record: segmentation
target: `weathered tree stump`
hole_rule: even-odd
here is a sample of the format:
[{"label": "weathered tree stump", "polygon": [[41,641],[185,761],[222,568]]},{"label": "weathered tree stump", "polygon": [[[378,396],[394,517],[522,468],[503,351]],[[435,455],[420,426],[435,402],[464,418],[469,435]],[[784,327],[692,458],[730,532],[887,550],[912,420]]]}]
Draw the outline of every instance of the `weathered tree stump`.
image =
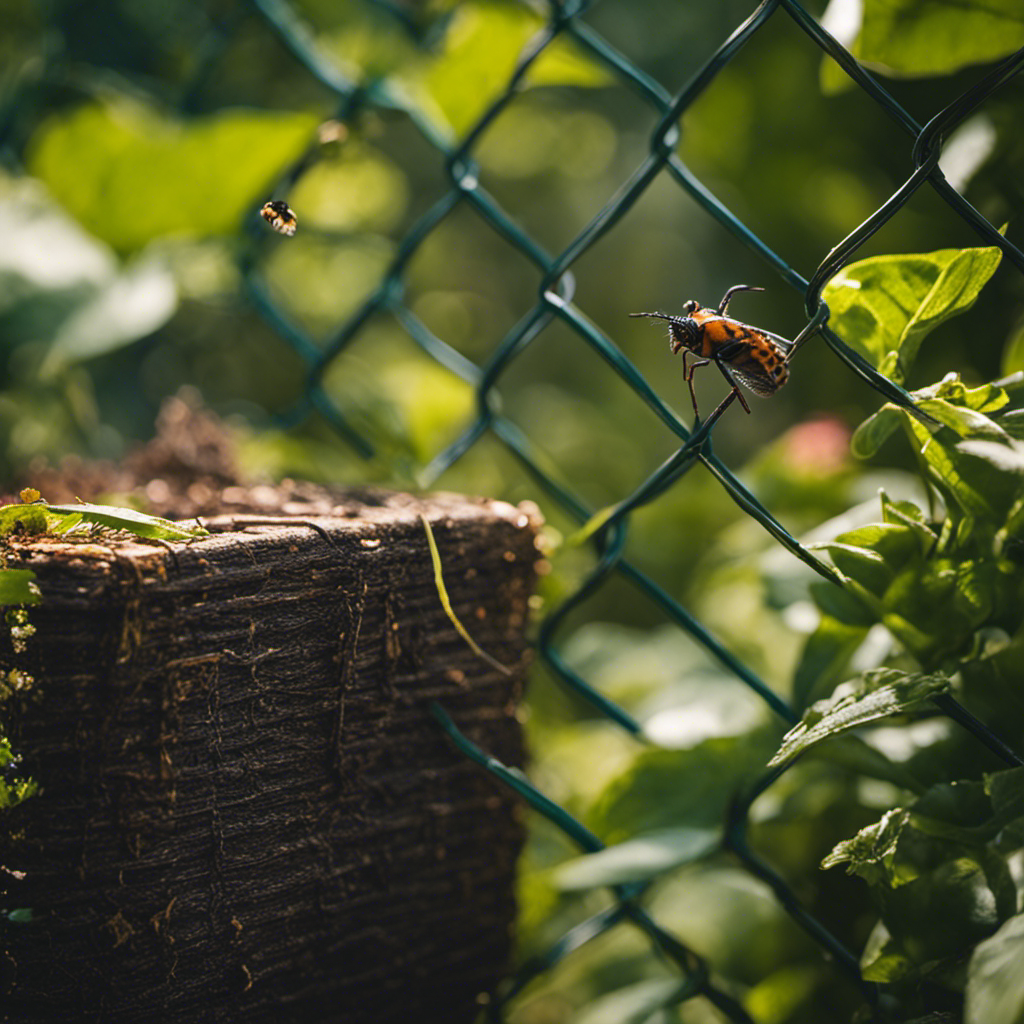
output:
[{"label": "weathered tree stump", "polygon": [[[521,762],[523,744],[515,710],[525,663],[524,628],[536,557],[533,526],[525,513],[501,502],[363,495],[320,515],[277,524],[250,515],[209,520],[214,538],[166,547],[116,539],[74,544],[54,538],[19,542],[7,563],[34,569],[45,601],[30,614],[38,631],[19,660],[35,678],[34,695],[21,712],[15,741],[43,791],[6,816],[14,839],[0,833],[0,864],[26,876],[9,884],[8,906],[32,908],[33,921],[4,928],[0,1020],[128,1024],[457,1022],[474,1020],[477,996],[494,985],[506,967],[513,914],[512,875],[523,834],[514,802],[487,776],[450,746],[428,712],[437,700],[472,738],[507,762]],[[509,676],[476,656],[446,618],[436,588],[421,511],[433,525],[454,610],[483,649],[512,671]]]}]

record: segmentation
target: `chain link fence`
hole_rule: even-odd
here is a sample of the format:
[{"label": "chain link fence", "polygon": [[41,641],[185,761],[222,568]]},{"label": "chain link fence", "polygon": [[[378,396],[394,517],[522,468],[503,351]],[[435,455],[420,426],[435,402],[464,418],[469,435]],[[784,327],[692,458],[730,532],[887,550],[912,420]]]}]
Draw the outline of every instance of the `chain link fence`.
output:
[{"label": "chain link fence", "polygon": [[[761,698],[774,715],[789,727],[800,715],[676,599],[624,554],[629,518],[698,467],[705,467],[736,504],[792,555],[830,583],[842,585],[838,574],[798,541],[714,452],[710,421],[687,426],[610,337],[595,325],[575,300],[577,264],[632,211],[654,182],[667,177],[686,197],[803,298],[807,331],[834,353],[837,372],[853,372],[886,400],[912,409],[912,399],[830,330],[822,288],[921,189],[930,189],[988,245],[998,246],[1007,261],[1024,274],[1024,255],[950,185],[937,167],[946,137],[1024,66],[1024,50],[1000,62],[922,126],[795,0],[763,0],[675,94],[640,69],[586,22],[587,0],[547,0],[542,27],[524,49],[504,91],[456,144],[449,144],[420,110],[386,84],[351,81],[320,53],[295,11],[283,0],[250,0],[251,8],[317,84],[336,95],[336,120],[345,123],[372,109],[400,114],[443,159],[448,188],[402,238],[386,271],[369,296],[323,343],[296,323],[265,282],[261,247],[250,244],[240,262],[246,291],[252,306],[301,359],[306,385],[300,399],[282,419],[293,426],[321,416],[357,454],[372,458],[375,447],[324,383],[329,370],[378,315],[392,316],[427,357],[473,387],[477,412],[460,437],[434,457],[419,480],[427,488],[486,437],[504,447],[570,519],[589,529],[596,562],[578,590],[540,621],[536,646],[545,663],[567,688],[628,733],[639,735],[642,729],[630,713],[603,695],[574,669],[559,647],[564,625],[613,577],[626,582]],[[877,210],[832,249],[809,278],[803,277],[711,192],[679,156],[680,119],[753,38],[775,19],[788,19],[802,34],[806,45],[833,59],[906,138],[907,179]],[[648,106],[658,119],[646,156],[609,201],[561,253],[548,253],[482,185],[475,154],[483,135],[516,97],[532,67],[551,46],[569,40]],[[632,493],[625,494],[595,522],[595,510],[563,480],[520,423],[503,413],[500,395],[504,375],[528,349],[544,346],[548,330],[559,323],[568,329],[626,385],[678,440],[678,449]],[[484,361],[475,363],[433,333],[405,300],[409,264],[431,236],[456,210],[468,212],[522,255],[539,277],[536,300]],[[730,1022],[753,1020],[740,1003],[713,980],[714,969],[662,927],[642,905],[643,885],[617,886],[613,905],[571,930],[542,955],[525,964],[488,1008],[491,1020],[502,1020],[509,1004],[530,982],[608,930],[630,926],[640,929],[660,958],[678,971],[678,986],[662,1000],[667,1006],[703,996]],[[879,1005],[878,988],[862,980],[857,954],[843,945],[748,843],[749,810],[789,766],[768,773],[732,804],[722,846],[768,886],[788,914],[810,935],[871,1008]],[[523,776],[475,747],[438,706],[436,720],[463,752],[517,792],[586,853],[603,848],[600,839]],[[1009,765],[1022,762],[951,698],[943,696],[941,710],[972,731]],[[378,1],[419,42],[424,32],[411,7]],[[312,152],[292,167],[274,195],[285,197],[313,160]],[[204,40],[201,75],[215,67],[220,55],[216,40]],[[252,218],[252,239],[263,228]]]},{"label": "chain link fence", "polygon": [[[545,330],[556,320],[568,326],[636,393],[680,440],[680,448],[632,494],[624,495],[591,538],[600,559],[581,587],[540,623],[537,647],[543,659],[565,685],[627,731],[639,734],[640,727],[629,713],[602,695],[570,666],[559,650],[560,626],[614,574],[628,581],[764,700],[781,721],[792,725],[800,716],[666,591],[622,554],[630,513],[656,498],[699,464],[709,469],[733,500],[790,552],[830,582],[840,583],[833,570],[800,544],[712,451],[709,420],[689,430],[606,334],[601,332],[574,301],[573,269],[583,255],[628,214],[656,178],[664,173],[712,218],[759,256],[774,273],[803,296],[809,332],[818,332],[838,359],[889,401],[913,407],[908,395],[830,331],[821,289],[921,187],[931,188],[990,245],[995,245],[1024,273],[1024,253],[1001,235],[946,180],[937,167],[944,139],[996,90],[1024,67],[1024,50],[999,64],[922,126],[798,2],[764,0],[675,95],[646,75],[583,21],[588,2],[549,2],[546,23],[524,50],[504,92],[455,147],[446,146],[398,97],[347,82],[318,59],[286,5],[277,0],[252,1],[308,72],[337,93],[342,120],[368,104],[404,110],[432,144],[442,148],[451,187],[405,237],[375,292],[323,347],[293,328],[262,286],[255,266],[246,266],[249,292],[264,315],[304,356],[309,388],[290,419],[297,422],[314,410],[329,419],[340,435],[361,452],[370,455],[372,445],[354,429],[321,384],[326,371],[375,313],[393,314],[424,352],[474,387],[478,413],[461,437],[433,459],[422,479],[428,487],[488,433],[508,448],[549,496],[582,526],[596,511],[543,468],[547,461],[519,425],[502,414],[498,397],[503,375],[528,346],[544,345]],[[771,18],[791,18],[812,45],[831,57],[907,136],[908,178],[872,215],[836,245],[808,280],[785,262],[703,185],[678,155],[681,116]],[[549,255],[482,187],[473,153],[482,136],[514,98],[530,68],[550,45],[567,37],[635,91],[661,118],[649,141],[651,151],[617,193],[563,252]],[[411,257],[436,227],[461,204],[528,258],[541,276],[538,298],[483,365],[474,365],[431,333],[404,302],[404,279]],[[663,929],[641,906],[642,885],[618,887],[614,905],[571,931],[542,956],[525,965],[490,1010],[491,1020],[503,1020],[503,1008],[533,979],[605,931],[628,924],[642,930],[659,954],[677,967],[680,983],[665,1005],[703,996],[730,1021],[750,1022],[745,1008],[712,981],[712,968]],[[877,987],[862,980],[858,958],[805,909],[791,888],[747,843],[748,811],[786,768],[765,775],[731,810],[723,845],[772,890],[788,914],[815,939],[873,1008],[879,1001]],[[602,841],[514,770],[496,762],[462,735],[439,706],[435,715],[457,745],[549,819],[585,852],[601,850]],[[1022,762],[950,698],[943,698],[945,711],[970,728],[1010,765]]]}]

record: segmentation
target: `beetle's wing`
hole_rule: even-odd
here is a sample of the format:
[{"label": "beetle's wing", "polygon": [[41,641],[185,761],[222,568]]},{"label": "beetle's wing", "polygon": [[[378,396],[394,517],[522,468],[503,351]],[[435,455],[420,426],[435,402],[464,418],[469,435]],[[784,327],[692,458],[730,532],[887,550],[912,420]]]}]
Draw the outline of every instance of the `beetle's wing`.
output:
[{"label": "beetle's wing", "polygon": [[761,336],[777,346],[783,356],[787,355],[794,346],[792,341],[763,328],[750,325],[736,321],[732,321],[745,330],[757,335]]},{"label": "beetle's wing", "polygon": [[756,372],[748,364],[748,368],[740,369],[730,365],[730,371],[735,378],[751,391],[761,397],[770,397],[778,390],[779,386],[778,382],[766,373]]}]

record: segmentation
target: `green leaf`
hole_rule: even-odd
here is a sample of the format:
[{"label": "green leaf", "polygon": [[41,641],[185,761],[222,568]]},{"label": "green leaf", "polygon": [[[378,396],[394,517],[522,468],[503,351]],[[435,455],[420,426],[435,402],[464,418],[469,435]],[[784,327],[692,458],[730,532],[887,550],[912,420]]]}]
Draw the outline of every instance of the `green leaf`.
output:
[{"label": "green leaf", "polygon": [[676,828],[647,833],[592,854],[573,859],[559,866],[554,873],[554,884],[560,889],[569,891],[647,881],[683,864],[693,862],[706,856],[719,846],[721,839],[720,830],[708,828]]},{"label": "green leaf", "polygon": [[821,867],[827,869],[846,863],[848,873],[856,873],[873,885],[891,879],[894,858],[899,839],[909,822],[909,813],[906,809],[896,808],[885,813],[879,821],[860,830],[852,839],[840,841],[822,862]]},{"label": "green leaf", "polygon": [[918,408],[952,430],[961,437],[987,438],[992,440],[1009,443],[1010,437],[996,422],[982,413],[961,405],[956,405],[945,399],[936,398],[917,401]]},{"label": "green leaf", "polygon": [[36,605],[42,600],[38,586],[35,583],[36,575],[32,570],[12,569],[0,569],[0,606],[19,605]]},{"label": "green leaf", "polygon": [[923,511],[910,501],[893,501],[883,490],[880,494],[883,522],[906,526],[913,534],[919,543],[918,554],[925,557],[935,549],[938,537],[929,524]]},{"label": "green leaf", "polygon": [[949,690],[949,680],[943,675],[910,674],[893,669],[871,670],[838,688],[833,696],[816,702],[805,712],[801,722],[787,733],[778,751],[769,763],[769,767],[785,764],[812,746],[828,738],[877,720],[916,709],[930,697]]},{"label": "green leaf", "polygon": [[968,440],[959,443],[956,447],[962,453],[984,460],[1002,473],[1024,474],[1024,445],[1019,442],[1001,443],[995,441],[973,440]]},{"label": "green leaf", "polygon": [[876,455],[886,440],[900,427],[903,417],[900,408],[891,403],[886,403],[879,410],[864,421],[856,428],[851,439],[851,451],[857,458],[868,459]]},{"label": "green leaf", "polygon": [[878,621],[874,609],[869,607],[858,597],[849,590],[838,587],[831,583],[822,581],[816,581],[809,586],[810,594],[824,617],[831,618],[844,625],[869,628]]},{"label": "green leaf", "polygon": [[949,73],[970,64],[985,63],[1011,53],[1024,45],[1024,9],[1017,0],[865,0],[860,34],[856,48],[859,59],[880,64],[896,74],[926,76]]},{"label": "green leaf", "polygon": [[1024,1017],[1024,946],[1024,915],[1017,915],[1004,923],[995,934],[979,943],[970,959],[965,990],[965,1024],[1019,1024]]},{"label": "green leaf", "polygon": [[1024,817],[1024,767],[995,772],[984,776],[985,789],[991,799],[993,811],[1000,828],[1018,818]]},{"label": "green leaf", "polygon": [[794,705],[799,709],[805,707],[817,695],[831,692],[846,674],[850,658],[865,640],[869,630],[878,620],[876,612],[848,590],[839,588],[829,583],[811,585],[811,592],[823,614],[817,627],[808,639],[795,674],[793,690]]},{"label": "green leaf", "polygon": [[[526,47],[544,27],[545,20],[523,5],[477,0],[460,4],[453,14],[440,53],[420,68],[400,76],[402,89],[420,101],[427,116],[441,128],[449,128],[458,136],[466,132],[504,91]],[[608,86],[612,80],[608,72],[563,34],[550,43],[530,68],[525,79],[525,86],[558,85],[590,88]]]},{"label": "green leaf", "polygon": [[[833,543],[822,545],[830,550],[837,548],[833,555],[833,559],[840,570],[850,578],[855,579],[873,593],[878,593],[893,574],[916,561],[921,552],[920,540],[915,530],[900,523],[883,523],[870,524],[839,534]],[[877,567],[879,559],[888,572],[881,573]]]},{"label": "green leaf", "polygon": [[959,781],[954,783],[940,783],[929,788],[910,808],[914,827],[927,835],[970,845],[980,845],[994,836],[1001,826],[994,823],[992,803],[981,781]]},{"label": "green leaf", "polygon": [[876,595],[883,593],[892,580],[893,570],[888,566],[880,553],[861,547],[836,541],[808,545],[811,550],[827,550],[834,564],[847,580],[852,580],[869,592]]},{"label": "green leaf", "polygon": [[916,862],[903,865],[903,847],[917,834],[909,828],[899,842],[896,870],[907,881],[894,887],[875,885],[874,891],[887,927],[906,953],[925,973],[938,967],[941,960],[953,958],[966,958],[975,944],[992,933],[998,925],[997,901],[989,885],[985,870],[976,858],[955,855],[932,866],[936,853],[935,840],[918,836],[916,844],[922,848]]},{"label": "green leaf", "polygon": [[860,963],[863,978],[867,981],[883,984],[900,981],[915,972],[915,966],[897,941],[893,939],[883,921],[878,921],[867,941]]},{"label": "green leaf", "polygon": [[961,451],[957,446],[943,444],[924,426],[910,416],[904,416],[904,424],[909,434],[920,446],[920,454],[929,470],[931,479],[943,492],[949,503],[959,506],[965,513],[988,521],[1003,520],[1018,495],[1020,481],[1016,472],[1007,472],[993,465],[989,459],[983,459],[969,451]]},{"label": "green leaf", "polygon": [[[923,339],[939,324],[972,306],[980,290],[998,266],[1002,254],[997,247],[940,250],[932,253],[876,256],[852,263],[837,274],[824,289],[823,297],[831,309],[830,326],[847,342],[863,354],[879,369],[892,351],[898,354],[901,373],[895,374],[898,380],[908,373]],[[868,447],[868,438],[861,438],[861,445]]]},{"label": "green leaf", "polygon": [[212,115],[184,120],[173,119],[152,108],[123,100],[108,104],[90,103],[63,111],[42,124],[30,140],[28,155],[29,172],[43,180],[60,203],[94,234],[122,252],[138,250],[154,239],[172,235],[235,235],[245,215],[266,199],[279,176],[308,146],[319,118],[313,113],[227,109]]},{"label": "green leaf", "polygon": [[172,521],[127,508],[97,505],[83,502],[75,505],[54,505],[32,506],[42,508],[59,519],[66,517],[77,517],[77,522],[83,522],[118,530],[125,530],[143,538],[172,541],[190,539],[208,535],[208,531],[197,525],[193,526]]},{"label": "green leaf", "polygon": [[705,830],[718,828],[723,820],[727,807],[738,791],[761,771],[774,743],[770,734],[754,733],[742,736],[710,739],[689,749],[677,750],[655,749],[640,753],[627,770],[613,780],[597,798],[592,814],[593,827],[611,844],[653,831],[683,828]]},{"label": "green leaf", "polygon": [[897,575],[882,601],[882,621],[919,660],[930,664],[939,653],[950,653],[969,643],[974,630],[982,624],[1004,588],[996,563],[990,558],[956,560],[936,557],[916,566],[911,566]]},{"label": "green leaf", "polygon": [[578,1014],[571,1018],[571,1024],[642,1024],[653,1021],[655,1014],[676,1002],[689,990],[689,983],[676,979],[653,979],[639,982],[595,999]]}]

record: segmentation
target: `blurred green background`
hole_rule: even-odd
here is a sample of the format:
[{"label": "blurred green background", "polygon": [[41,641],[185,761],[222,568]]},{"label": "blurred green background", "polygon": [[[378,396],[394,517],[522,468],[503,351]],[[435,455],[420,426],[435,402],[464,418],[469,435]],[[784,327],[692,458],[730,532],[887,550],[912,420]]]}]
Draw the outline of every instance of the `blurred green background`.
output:
[{"label": "blurred green background", "polygon": [[[302,410],[308,375],[300,353],[252,301],[264,294],[317,346],[325,346],[379,285],[410,229],[450,188],[442,143],[459,141],[504,90],[522,49],[545,23],[541,6],[495,0],[237,2],[233,0],[2,0],[0,47],[0,330],[4,375],[0,399],[0,456],[6,481],[71,454],[114,460],[151,434],[159,404],[187,384],[232,426],[249,475],[414,486],[423,468],[476,418],[474,389],[424,353],[392,314],[372,315],[325,372],[324,394],[376,452],[364,459],[316,412]],[[911,140],[866,94],[849,84],[789,18],[778,12],[684,114],[680,155],[697,178],[791,267],[808,278],[827,253],[893,193],[912,171]],[[565,37],[543,54],[514,98],[472,146],[483,187],[538,246],[561,254],[643,162],[660,116],[626,81]],[[625,218],[573,263],[576,306],[618,345],[662,397],[689,420],[687,389],[661,329],[629,312],[678,309],[689,298],[712,305],[736,282],[768,288],[733,300],[732,315],[793,338],[806,323],[801,297],[662,172]],[[627,555],[784,695],[813,617],[804,598],[809,574],[743,513],[701,467],[632,518]],[[895,443],[871,469],[852,464],[848,432],[882,401],[817,340],[801,351],[788,385],[770,400],[751,399],[752,417],[733,407],[715,430],[715,450],[792,532],[802,533],[878,493],[912,494],[906,451]],[[758,700],[625,583],[614,578],[565,625],[563,655],[573,668],[682,752],[713,739],[726,763],[772,753],[749,745],[750,729],[768,716]],[[625,498],[679,446],[679,440],[582,339],[557,320],[514,359],[499,381],[502,412],[524,431],[576,494],[595,509]],[[834,997],[817,955],[759,883],[727,864],[701,868],[701,886],[670,879],[655,897],[665,922],[733,978],[761,986],[759,1021],[823,1020]],[[437,337],[479,366],[537,301],[542,272],[465,201],[419,244],[403,274],[405,307]],[[674,95],[755,6],[738,1],[604,0],[580,20]],[[608,785],[637,757],[633,741],[561,693],[540,667],[531,696],[535,776],[551,795],[596,823],[616,797]],[[1019,130],[1024,80],[1003,86],[945,146],[942,169],[989,220],[1019,237],[1024,155]],[[931,334],[907,384],[916,388],[957,369],[970,384],[1024,367],[1023,280],[1004,264],[971,312]],[[497,440],[485,435],[435,486],[541,505],[553,570],[542,582],[538,611],[558,606],[594,563],[589,552],[562,544],[576,526]],[[860,793],[831,821],[842,776],[790,774],[772,793],[783,814],[767,837],[777,862],[798,874],[885,805],[888,791]],[[522,1007],[522,1022],[607,1019],[583,1009],[600,993],[647,975],[651,958],[616,932]],[[573,851],[545,825],[538,826],[524,873],[522,945],[530,953],[593,907],[557,893],[545,871]],[[984,243],[926,187],[856,254],[909,253]],[[975,64],[1023,43],[1007,36],[924,74],[910,66],[888,76],[886,86],[921,124],[979,78]],[[809,903],[832,906],[852,942],[864,938],[848,879],[825,876],[803,893]],[[365,89],[343,103],[283,41],[267,14],[293,17],[325,80],[339,73]],[[257,216],[269,198],[287,198],[300,223],[294,239],[273,235]],[[726,386],[711,369],[697,376],[702,406],[710,410]],[[688,1004],[674,1020],[717,1020],[712,1010]]]}]

